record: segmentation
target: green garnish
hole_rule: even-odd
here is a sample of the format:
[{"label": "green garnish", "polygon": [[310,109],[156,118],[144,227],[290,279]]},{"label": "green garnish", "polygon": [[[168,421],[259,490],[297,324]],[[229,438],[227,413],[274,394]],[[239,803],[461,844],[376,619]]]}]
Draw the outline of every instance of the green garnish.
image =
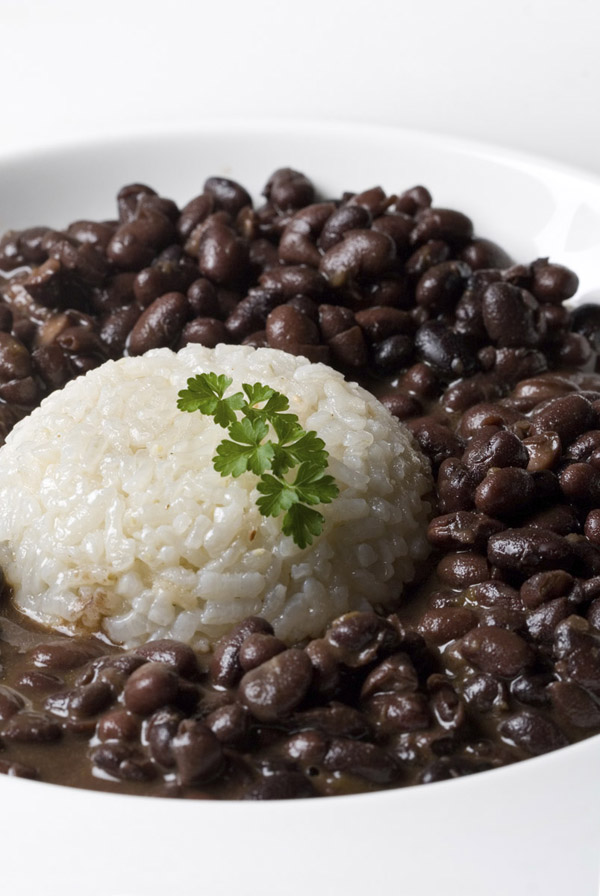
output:
[{"label": "green garnish", "polygon": [[[228,376],[204,373],[188,379],[186,389],[179,392],[177,405],[180,410],[189,412],[198,411],[213,418],[217,424],[226,429],[230,437],[219,444],[213,462],[215,470],[223,476],[231,475],[236,478],[248,471],[260,477],[257,489],[262,496],[256,501],[261,515],[275,517],[284,512],[282,530],[303,550],[323,529],[324,517],[310,505],[330,503],[340,492],[332,476],[326,474],[328,453],[323,442],[314,431],[304,431],[296,414],[289,413],[289,402],[286,396],[260,383],[242,385],[243,390],[225,398],[225,392],[232,382]],[[298,466],[294,477],[284,478]]]}]

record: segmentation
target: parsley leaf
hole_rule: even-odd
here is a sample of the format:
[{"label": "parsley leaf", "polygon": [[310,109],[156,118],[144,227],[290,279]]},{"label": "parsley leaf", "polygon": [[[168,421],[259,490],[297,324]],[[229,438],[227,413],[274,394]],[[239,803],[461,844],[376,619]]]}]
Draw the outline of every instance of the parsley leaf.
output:
[{"label": "parsley leaf", "polygon": [[[226,398],[224,394],[233,381],[228,376],[206,373],[188,379],[187,389],[179,392],[178,407],[183,411],[198,411],[213,418],[217,424],[228,430],[230,438],[220,442],[213,459],[214,469],[223,476],[238,477],[247,471],[259,476],[257,506],[263,516],[278,516],[283,513],[282,532],[291,536],[301,549],[307,547],[322,531],[325,520],[323,515],[309,506],[332,501],[340,492],[332,476],[326,474],[328,453],[323,442],[314,431],[304,431],[296,414],[289,413],[289,400],[285,395],[262,383],[242,384],[243,393],[238,392]],[[286,474],[298,467],[294,480],[285,479]],[[276,440],[267,437],[272,433],[276,436]],[[238,420],[236,412],[241,412],[242,418]]]},{"label": "parsley leaf", "polygon": [[231,378],[224,375],[217,375],[213,373],[203,373],[187,380],[188,388],[179,392],[177,405],[180,410],[190,412],[198,410],[204,414],[213,417],[216,423],[225,428],[237,420],[235,411],[242,408],[244,401],[242,393],[236,393],[227,399],[223,398],[224,392],[232,382]]},{"label": "parsley leaf", "polygon": [[313,537],[321,534],[324,522],[324,518],[321,513],[300,503],[297,503],[292,505],[283,518],[282,529],[283,533],[287,535],[291,535],[298,546],[303,549],[312,543]]}]

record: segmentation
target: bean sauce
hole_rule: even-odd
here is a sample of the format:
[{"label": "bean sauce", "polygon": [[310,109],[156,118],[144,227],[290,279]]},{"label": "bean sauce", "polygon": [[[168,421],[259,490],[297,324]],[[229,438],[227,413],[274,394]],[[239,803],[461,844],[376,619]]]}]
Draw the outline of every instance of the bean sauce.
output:
[{"label": "bean sauce", "polygon": [[305,174],[283,167],[269,178],[257,208],[243,185],[215,176],[182,209],[144,184],[131,184],[119,191],[114,221],[74,221],[61,232],[41,226],[6,233],[0,243],[0,439],[53,390],[111,358],[195,342],[211,347],[221,342],[268,346],[330,364],[372,391],[410,430],[433,467],[437,508],[429,525],[430,561],[392,608],[342,615],[314,640],[286,646],[260,616],[247,618],[221,639],[209,661],[181,642],[162,639],[128,651],[98,641],[52,634],[17,614],[6,586],[0,596],[0,772],[83,788],[180,798],[277,799],[356,793],[462,777],[546,753],[600,732],[600,313],[592,303],[572,311],[563,303],[577,293],[577,275],[547,257],[517,265],[461,211],[437,207],[429,191],[420,185],[390,196],[379,187],[322,199]]}]

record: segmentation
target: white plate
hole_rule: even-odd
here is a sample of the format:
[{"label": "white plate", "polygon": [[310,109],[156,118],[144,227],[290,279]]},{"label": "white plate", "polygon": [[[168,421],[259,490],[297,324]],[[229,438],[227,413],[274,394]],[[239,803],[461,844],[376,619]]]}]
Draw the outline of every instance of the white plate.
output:
[{"label": "white plate", "polygon": [[[0,880],[9,896],[80,896],[159,896],[201,892],[216,896],[307,896],[359,896],[392,892],[409,896],[565,896],[593,896],[597,891],[600,834],[600,737],[546,756],[461,780],[370,795],[270,803],[231,803],[157,800],[92,793],[0,776]],[[258,195],[272,169],[286,165],[305,171],[325,193],[333,195],[379,184],[394,192],[422,182],[431,189],[436,205],[457,207],[473,216],[478,234],[496,240],[522,262],[545,254],[576,269],[581,279],[580,297],[600,299],[600,179],[550,163],[481,146],[393,129],[335,125],[218,122],[181,132],[127,136],[92,144],[58,148],[0,160],[0,230],[43,223],[61,227],[80,217],[113,217],[115,192],[126,182],[143,181],[181,202],[199,193],[207,175],[233,176]]]}]

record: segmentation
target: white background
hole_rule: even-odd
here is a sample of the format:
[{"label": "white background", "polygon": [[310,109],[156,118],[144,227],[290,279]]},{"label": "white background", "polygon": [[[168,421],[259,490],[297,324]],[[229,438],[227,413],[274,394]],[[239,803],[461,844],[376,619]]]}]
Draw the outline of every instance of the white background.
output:
[{"label": "white background", "polygon": [[219,117],[286,117],[396,124],[486,141],[539,154],[600,172],[600,2],[596,0],[409,0],[195,0],[107,0],[91,3],[81,0],[0,0],[0,153],[67,139]]}]

